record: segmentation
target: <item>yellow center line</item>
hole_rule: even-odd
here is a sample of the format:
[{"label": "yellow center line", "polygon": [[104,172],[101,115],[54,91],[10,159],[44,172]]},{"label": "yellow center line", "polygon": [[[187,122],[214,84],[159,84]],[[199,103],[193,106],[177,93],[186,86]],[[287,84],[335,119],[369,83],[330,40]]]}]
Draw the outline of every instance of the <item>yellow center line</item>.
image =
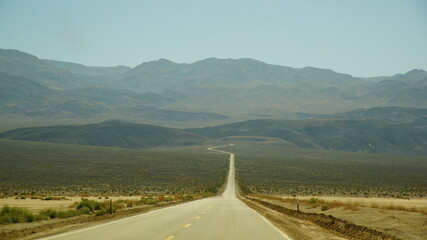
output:
[{"label": "yellow center line", "polygon": [[171,240],[175,238],[175,236],[169,236],[169,237],[164,240]]},{"label": "yellow center line", "polygon": [[191,226],[191,224],[187,224],[182,227],[186,228],[190,226]]}]

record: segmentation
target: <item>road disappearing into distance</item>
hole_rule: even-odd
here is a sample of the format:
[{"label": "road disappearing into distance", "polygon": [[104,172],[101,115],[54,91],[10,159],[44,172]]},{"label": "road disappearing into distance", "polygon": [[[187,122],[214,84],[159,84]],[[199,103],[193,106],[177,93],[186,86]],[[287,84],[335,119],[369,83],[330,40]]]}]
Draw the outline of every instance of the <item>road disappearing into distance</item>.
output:
[{"label": "road disappearing into distance", "polygon": [[241,239],[248,240],[258,240],[262,239],[275,240],[292,240],[281,232],[265,219],[238,199],[236,195],[235,173],[234,162],[235,157],[233,153],[218,150],[219,147],[213,147],[208,150],[230,155],[229,171],[226,189],[221,196],[214,197],[198,200],[161,209],[123,219],[102,224],[96,226],[65,233],[44,238],[44,240],[53,239],[69,240],[74,239],[97,239],[156,240],[235,240]]}]

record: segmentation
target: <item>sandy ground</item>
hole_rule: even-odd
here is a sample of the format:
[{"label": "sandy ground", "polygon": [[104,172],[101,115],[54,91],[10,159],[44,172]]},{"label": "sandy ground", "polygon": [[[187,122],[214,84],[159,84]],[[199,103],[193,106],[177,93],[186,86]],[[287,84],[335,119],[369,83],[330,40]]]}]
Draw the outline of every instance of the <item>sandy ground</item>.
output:
[{"label": "sandy ground", "polygon": [[[318,199],[322,199],[328,201],[337,201],[350,204],[357,204],[363,206],[370,207],[373,205],[378,205],[379,207],[398,206],[403,206],[408,208],[412,208],[414,207],[418,209],[425,210],[427,211],[427,199],[404,199],[382,198],[372,198],[350,197],[337,197],[323,196],[319,196]],[[300,199],[310,199],[310,197],[300,197]]]},{"label": "sandy ground", "polygon": [[[51,208],[57,210],[65,210],[70,208],[76,202],[80,202],[82,197],[78,196],[71,197],[66,197],[66,199],[58,200],[50,200],[32,199],[26,198],[28,199],[16,199],[12,197],[0,199],[0,207],[7,205],[13,207],[21,207],[26,208],[30,211],[34,213],[38,213],[39,211]],[[118,196],[114,197],[108,197],[114,201],[120,199],[132,199],[137,200],[141,198],[140,196]],[[102,199],[98,199],[98,197],[84,197],[92,200],[103,201],[109,200],[104,198],[106,197],[102,197]]]},{"label": "sandy ground", "polygon": [[[354,209],[350,209],[345,207],[338,207],[326,210],[327,211],[321,211],[321,206],[314,207],[309,204],[300,203],[300,210],[304,212],[321,213],[339,218],[353,223],[359,225],[368,227],[397,237],[404,240],[421,240],[426,239],[427,233],[427,215],[417,212],[413,212],[393,210],[388,210],[379,208],[363,207],[358,207]],[[317,197],[318,199],[322,199],[328,201],[335,201],[346,202],[352,204],[356,203],[368,206],[372,204],[386,206],[393,205],[409,207],[415,207],[421,209],[427,209],[427,199],[413,199],[409,200],[401,199],[373,198],[336,197]],[[286,203],[277,201],[273,201],[287,208],[295,209],[296,205],[293,203]],[[308,199],[310,198],[302,197],[299,199]]]}]

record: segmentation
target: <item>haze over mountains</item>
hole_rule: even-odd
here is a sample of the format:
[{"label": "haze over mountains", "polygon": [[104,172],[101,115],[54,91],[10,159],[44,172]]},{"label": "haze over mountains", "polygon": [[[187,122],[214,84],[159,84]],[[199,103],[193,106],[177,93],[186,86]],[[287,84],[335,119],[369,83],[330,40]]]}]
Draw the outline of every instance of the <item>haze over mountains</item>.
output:
[{"label": "haze over mountains", "polygon": [[[28,122],[24,126],[41,126],[46,119],[55,124],[71,122],[76,123],[97,123],[111,119],[165,126],[190,128],[211,126],[254,119],[282,119],[276,121],[260,120],[189,131],[204,136],[196,138],[226,138],[234,136],[250,136],[271,137],[283,140],[295,146],[357,151],[388,152],[424,152],[426,147],[427,103],[427,72],[415,69],[403,74],[368,78],[360,78],[326,69],[312,67],[296,68],[268,64],[252,59],[224,59],[210,58],[190,64],[180,64],[164,59],[140,64],[134,68],[124,66],[110,67],[90,67],[79,64],[50,60],[43,60],[24,52],[0,49],[0,123],[17,119]],[[90,140],[64,140],[63,141],[88,144]],[[319,119],[296,123],[288,119]],[[134,146],[155,146],[145,143],[135,143]],[[366,145],[369,137],[375,150]],[[17,125],[4,130],[21,127]],[[117,146],[129,147],[126,143]]]}]

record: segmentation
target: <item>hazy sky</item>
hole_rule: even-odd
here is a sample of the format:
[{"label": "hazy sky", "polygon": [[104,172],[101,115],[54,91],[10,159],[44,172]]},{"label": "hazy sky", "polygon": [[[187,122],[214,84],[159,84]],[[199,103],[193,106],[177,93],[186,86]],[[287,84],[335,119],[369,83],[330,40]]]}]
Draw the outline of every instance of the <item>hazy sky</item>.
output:
[{"label": "hazy sky", "polygon": [[427,0],[325,0],[311,1],[261,0],[257,1],[243,0],[188,0],[117,1],[97,0],[0,0],[0,48],[21,50],[43,58],[74,62],[95,66],[105,66],[126,65],[132,67],[144,62],[165,58],[181,63],[190,63],[210,57],[227,58],[253,58],[269,63],[297,67],[309,66],[332,69],[338,72],[348,73],[354,76],[368,76],[391,75],[399,72],[403,73],[415,68],[427,69]]}]

